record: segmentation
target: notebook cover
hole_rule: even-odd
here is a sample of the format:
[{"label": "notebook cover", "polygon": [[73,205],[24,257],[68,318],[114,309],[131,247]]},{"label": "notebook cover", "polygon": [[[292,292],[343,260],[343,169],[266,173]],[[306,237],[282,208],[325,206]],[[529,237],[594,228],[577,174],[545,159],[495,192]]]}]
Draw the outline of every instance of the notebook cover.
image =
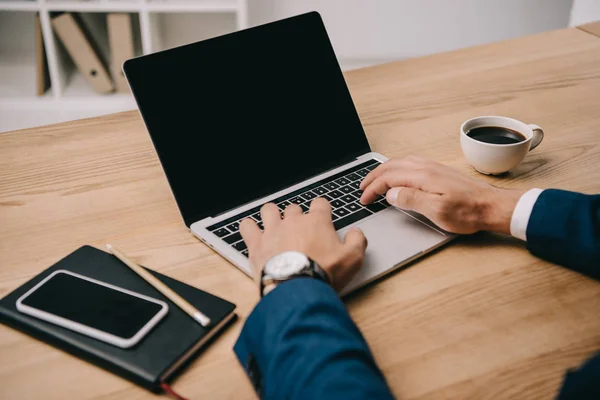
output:
[{"label": "notebook cover", "polygon": [[[83,246],[6,296],[0,302],[0,322],[12,327],[114,373],[152,391],[160,391],[160,377],[182,358],[189,351],[208,334],[214,333],[212,328],[232,315],[236,305],[220,298],[151,270],[150,272],[197,308],[206,314],[212,321],[211,326],[204,328],[193,320],[184,312],[112,255],[89,246]],[[60,269],[64,269],[165,301],[169,307],[169,312],[135,347],[123,349],[70,330],[21,313],[16,308],[16,301],[23,294],[54,271]],[[170,374],[167,380],[171,379],[175,374]]]}]

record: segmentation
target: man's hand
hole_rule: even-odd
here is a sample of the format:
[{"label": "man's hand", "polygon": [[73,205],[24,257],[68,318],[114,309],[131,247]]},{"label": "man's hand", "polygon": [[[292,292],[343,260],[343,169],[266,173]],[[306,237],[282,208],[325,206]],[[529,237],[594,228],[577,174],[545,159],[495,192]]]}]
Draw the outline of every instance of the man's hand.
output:
[{"label": "man's hand", "polygon": [[349,229],[342,244],[335,231],[331,217],[331,207],[328,201],[319,197],[311,202],[309,213],[304,215],[301,208],[294,204],[287,206],[282,220],[278,207],[272,203],[262,206],[261,213],[264,226],[264,233],[260,230],[256,223],[250,219],[243,220],[240,226],[240,232],[249,250],[249,258],[253,267],[255,278],[260,278],[260,272],[268,260],[277,255],[287,251],[297,251],[303,253],[316,262],[327,272],[333,287],[338,292],[349,283],[360,267],[362,263],[367,244],[366,238],[358,228]]},{"label": "man's hand", "polygon": [[484,230],[510,234],[510,223],[515,206],[524,191],[501,189],[480,181],[464,176],[452,168],[415,156],[410,156],[405,158],[389,160],[369,173],[361,184],[360,189],[364,191],[360,201],[364,204],[374,201],[377,195],[386,194],[387,201],[398,208],[414,211],[424,215],[444,230],[455,233],[466,234]]}]

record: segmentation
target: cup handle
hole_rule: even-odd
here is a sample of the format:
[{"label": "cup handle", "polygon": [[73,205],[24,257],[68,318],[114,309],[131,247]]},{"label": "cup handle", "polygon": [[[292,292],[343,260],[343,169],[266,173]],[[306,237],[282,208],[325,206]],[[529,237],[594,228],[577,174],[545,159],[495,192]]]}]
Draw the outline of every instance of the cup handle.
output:
[{"label": "cup handle", "polygon": [[530,148],[529,151],[530,151],[536,148],[542,141],[544,137],[544,133],[542,129],[538,126],[534,124],[529,124],[528,126],[532,129],[533,133],[532,143]]}]

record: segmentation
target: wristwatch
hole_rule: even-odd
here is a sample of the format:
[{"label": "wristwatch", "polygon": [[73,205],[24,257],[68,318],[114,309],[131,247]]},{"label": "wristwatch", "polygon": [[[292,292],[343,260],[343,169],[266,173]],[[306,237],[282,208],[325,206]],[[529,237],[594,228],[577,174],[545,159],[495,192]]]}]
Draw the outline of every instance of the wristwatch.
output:
[{"label": "wristwatch", "polygon": [[260,297],[264,296],[264,290],[266,287],[290,280],[297,277],[305,276],[319,279],[329,284],[330,282],[327,273],[315,262],[302,253],[294,251],[289,251],[280,254],[270,259],[265,265],[263,269],[260,284]]}]

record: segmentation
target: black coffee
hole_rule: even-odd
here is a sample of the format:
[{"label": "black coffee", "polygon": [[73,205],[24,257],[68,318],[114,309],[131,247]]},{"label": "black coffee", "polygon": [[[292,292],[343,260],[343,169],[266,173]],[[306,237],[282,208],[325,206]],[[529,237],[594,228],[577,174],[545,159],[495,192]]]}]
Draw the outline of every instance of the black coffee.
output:
[{"label": "black coffee", "polygon": [[518,132],[507,128],[489,126],[487,127],[479,127],[469,130],[466,134],[470,137],[478,141],[494,144],[512,144],[521,142],[527,139],[525,136]]}]

